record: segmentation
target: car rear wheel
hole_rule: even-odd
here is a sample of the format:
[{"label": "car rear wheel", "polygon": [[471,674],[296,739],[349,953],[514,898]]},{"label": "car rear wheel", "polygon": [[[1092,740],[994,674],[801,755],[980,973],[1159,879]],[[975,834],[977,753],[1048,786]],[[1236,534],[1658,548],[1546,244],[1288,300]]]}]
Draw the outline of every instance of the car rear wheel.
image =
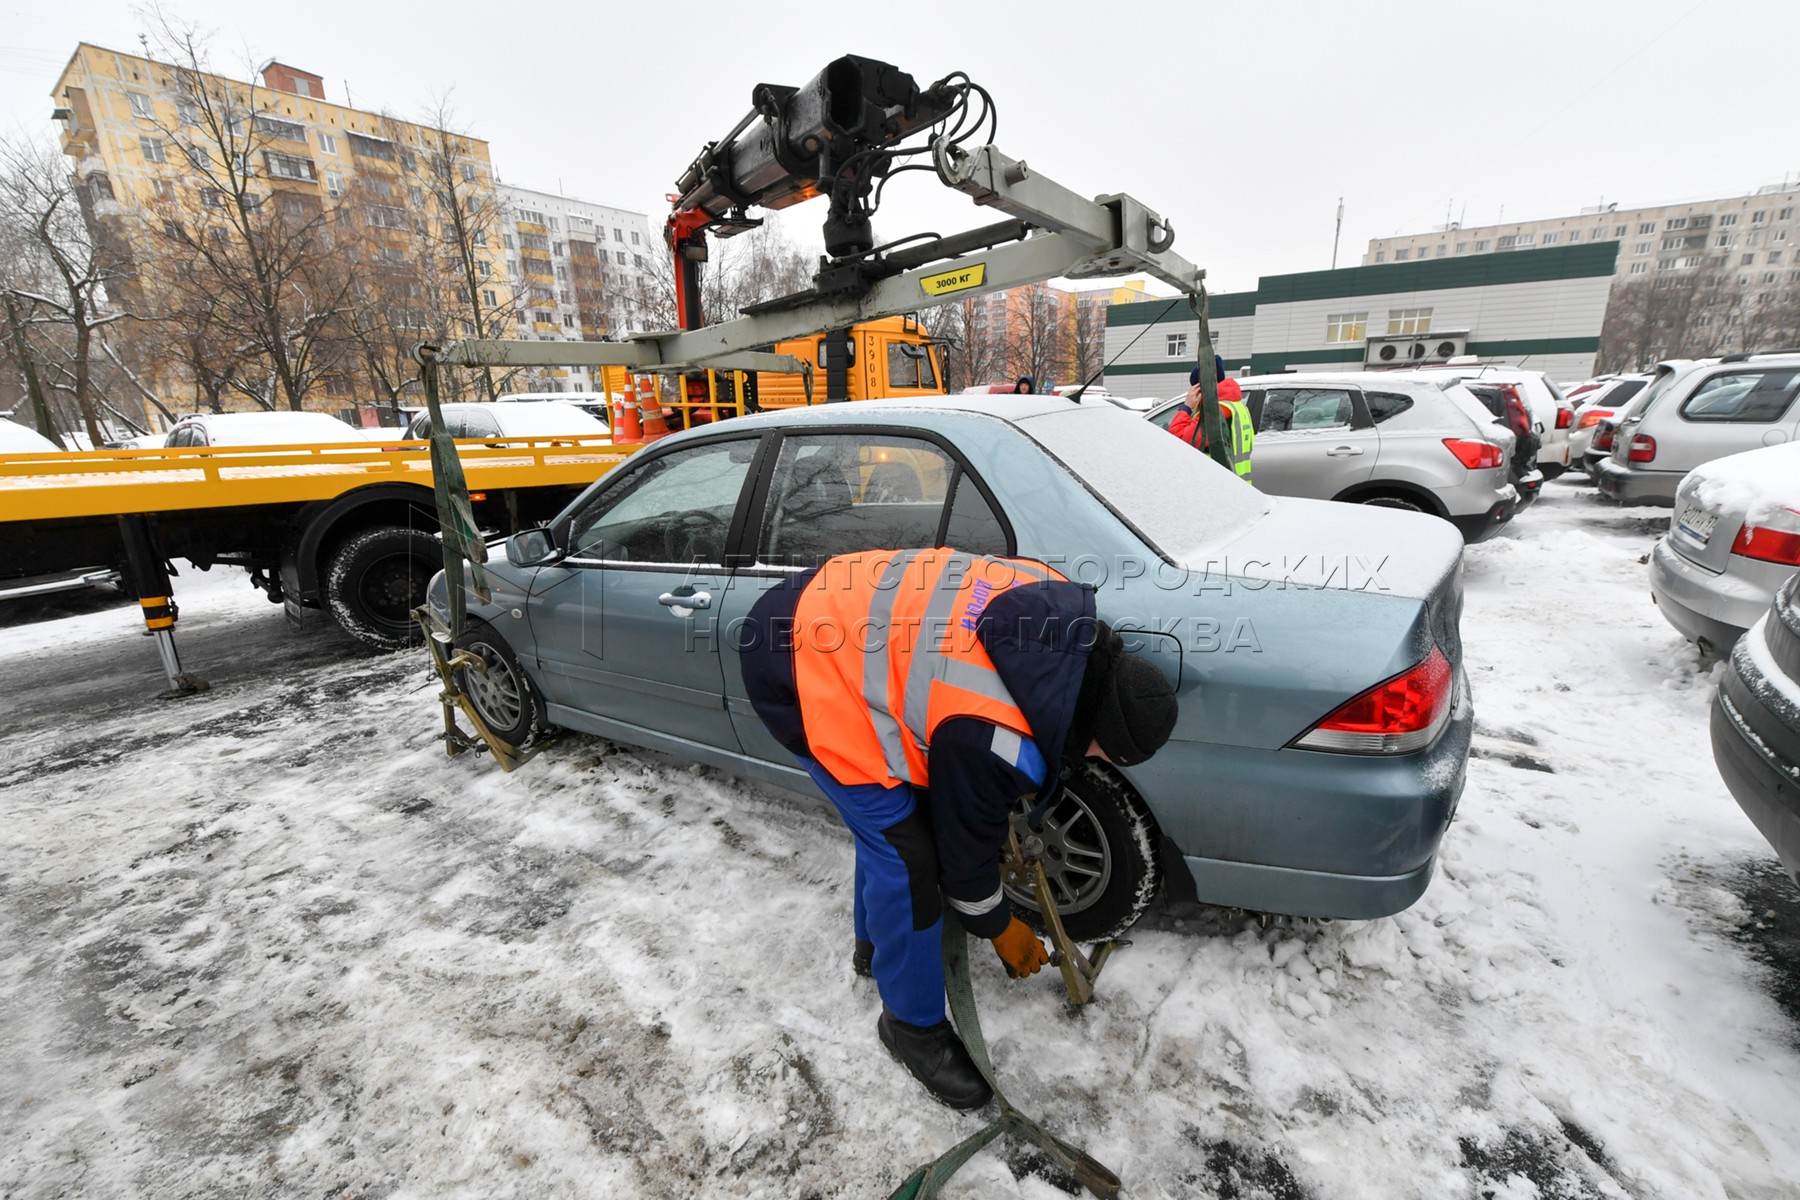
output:
[{"label": "car rear wheel", "polygon": [[[1156,823],[1129,787],[1101,764],[1089,760],[1065,784],[1063,791],[1045,814],[1041,829],[1034,834],[1027,822],[1035,798],[1021,799],[1011,821],[1022,842],[1036,836],[1043,845],[1041,857],[1065,931],[1076,941],[1097,941],[1120,934],[1136,921],[1161,889],[1162,877],[1158,851],[1161,835]],[[1012,906],[1026,922],[1040,929],[1045,928],[1037,899],[1028,881],[1004,880],[1005,889]]]},{"label": "car rear wheel", "polygon": [[1415,512],[1424,512],[1425,510],[1419,503],[1403,497],[1388,495],[1369,497],[1360,502],[1369,506],[1382,507]]},{"label": "car rear wheel", "polygon": [[1554,480],[1562,475],[1567,469],[1564,464],[1556,463],[1540,463],[1538,465],[1543,474],[1546,481]]},{"label": "car rear wheel", "polygon": [[456,668],[454,679],[492,734],[518,749],[529,748],[550,730],[541,696],[521,667],[511,646],[486,622],[472,621],[469,628],[452,643],[459,650],[466,651],[483,664],[483,671],[466,666]]},{"label": "car rear wheel", "polygon": [[391,650],[419,644],[421,632],[409,614],[424,602],[427,585],[434,574],[442,568],[442,547],[435,533],[398,526],[380,526],[351,535],[332,555],[325,577],[325,604],[346,632],[375,649]]}]

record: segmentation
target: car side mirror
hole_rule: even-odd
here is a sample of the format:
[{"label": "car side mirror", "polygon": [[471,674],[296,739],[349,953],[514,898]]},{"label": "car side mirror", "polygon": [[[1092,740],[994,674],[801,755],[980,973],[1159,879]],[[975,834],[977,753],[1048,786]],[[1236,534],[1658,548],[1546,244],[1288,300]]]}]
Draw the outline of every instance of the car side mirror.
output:
[{"label": "car side mirror", "polygon": [[506,559],[514,567],[531,567],[545,565],[560,557],[561,553],[548,528],[538,527],[517,533],[509,537],[505,544]]}]

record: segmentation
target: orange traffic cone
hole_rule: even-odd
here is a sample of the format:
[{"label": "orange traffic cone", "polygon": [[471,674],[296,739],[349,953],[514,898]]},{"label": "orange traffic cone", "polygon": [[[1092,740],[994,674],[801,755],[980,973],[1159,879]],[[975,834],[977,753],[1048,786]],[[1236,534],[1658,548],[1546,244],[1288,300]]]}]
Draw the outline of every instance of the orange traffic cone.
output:
[{"label": "orange traffic cone", "polygon": [[617,406],[612,439],[615,444],[625,444],[642,442],[643,438],[634,380],[628,374],[624,382],[623,399]]},{"label": "orange traffic cone", "polygon": [[644,441],[654,441],[669,434],[665,411],[662,407],[657,388],[653,380],[648,382],[648,392],[639,391],[640,396],[648,395],[649,399],[644,408],[643,437]]}]

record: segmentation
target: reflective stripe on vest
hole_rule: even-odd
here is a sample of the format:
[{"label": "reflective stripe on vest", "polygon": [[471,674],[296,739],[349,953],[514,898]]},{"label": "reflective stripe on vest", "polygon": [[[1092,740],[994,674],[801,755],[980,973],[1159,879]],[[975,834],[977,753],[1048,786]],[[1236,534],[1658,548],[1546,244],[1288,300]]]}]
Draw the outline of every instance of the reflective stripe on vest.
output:
[{"label": "reflective stripe on vest", "polygon": [[1224,435],[1228,459],[1232,470],[1240,477],[1249,480],[1251,476],[1251,457],[1255,433],[1247,405],[1241,401],[1221,401],[1220,405],[1225,426]]},{"label": "reflective stripe on vest", "polygon": [[980,615],[992,598],[1013,586],[1065,577],[1039,563],[934,550],[864,552],[830,559],[807,586],[794,610],[793,663],[803,725],[812,754],[839,783],[928,784],[928,743],[937,726],[949,718],[972,715],[1030,738],[1030,726],[1002,682],[975,633]]}]

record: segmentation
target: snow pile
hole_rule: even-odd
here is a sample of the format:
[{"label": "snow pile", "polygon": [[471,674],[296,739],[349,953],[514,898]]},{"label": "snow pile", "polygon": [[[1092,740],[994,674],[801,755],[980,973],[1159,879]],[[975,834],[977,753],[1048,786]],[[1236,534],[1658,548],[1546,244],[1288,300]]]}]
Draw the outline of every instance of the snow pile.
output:
[{"label": "snow pile", "polygon": [[1800,442],[1790,442],[1726,456],[1706,463],[1693,471],[1683,485],[1691,499],[1711,511],[1745,512],[1744,524],[1751,528],[1769,523],[1783,513],[1800,515]]},{"label": "snow pile", "polygon": [[[0,808],[0,1195],[610,1196],[877,1197],[984,1121],[935,1107],[875,1042],[878,999],[850,973],[850,840],[823,804],[573,737],[508,776],[483,759],[443,755],[434,690],[415,656],[378,656],[291,633],[260,596],[183,578],[186,650],[215,690],[179,704],[154,704],[155,657],[124,611],[0,633],[0,666],[14,682]],[[1071,1015],[1048,975],[1013,984],[986,947],[975,946],[976,989],[1003,1086],[1019,1106],[1120,1173],[1129,1197],[1791,1197],[1800,1174],[1800,1054],[1755,965],[1722,933],[1744,919],[1717,866],[1770,855],[1713,775],[1704,729],[1711,674],[1649,605],[1640,557],[1660,531],[1654,510],[1605,510],[1558,486],[1502,538],[1469,550],[1464,636],[1479,725],[1469,784],[1431,889],[1408,913],[1372,922],[1261,921],[1168,897],[1105,968],[1098,1005]],[[1069,1186],[1030,1152],[1005,1144],[976,1157],[946,1192],[955,1197],[1062,1197]],[[99,695],[58,681],[99,660],[137,671]]]}]

